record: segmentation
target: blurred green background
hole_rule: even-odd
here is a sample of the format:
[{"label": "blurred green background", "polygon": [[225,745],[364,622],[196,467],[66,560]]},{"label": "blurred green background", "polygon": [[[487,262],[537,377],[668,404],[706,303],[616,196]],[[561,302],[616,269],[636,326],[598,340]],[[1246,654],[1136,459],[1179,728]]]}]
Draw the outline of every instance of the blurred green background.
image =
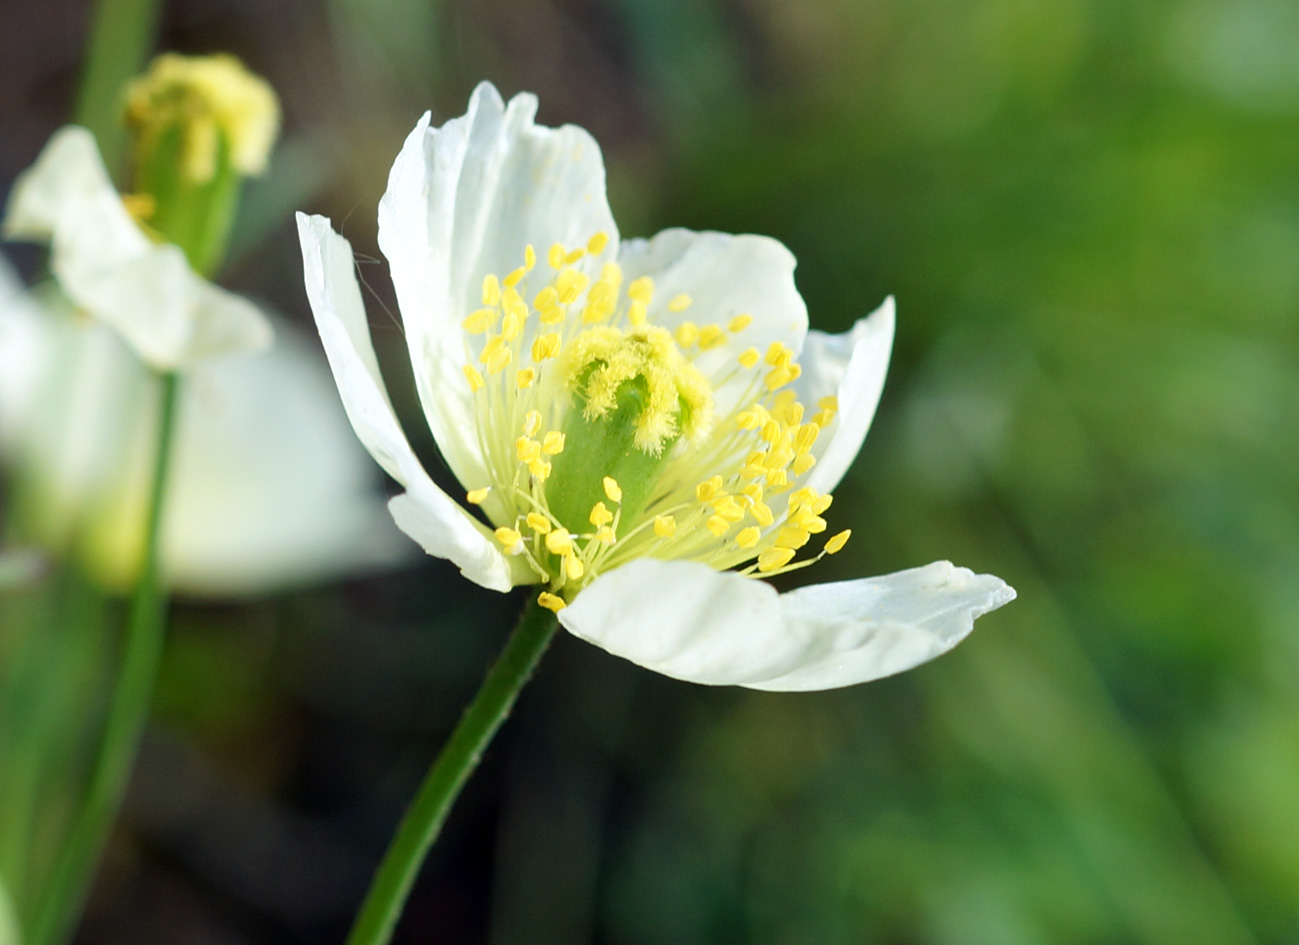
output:
[{"label": "blurred green background", "polygon": [[[867,448],[836,495],[833,526],[854,529],[854,544],[806,577],[819,581],[892,571],[942,558],[1005,577],[1021,594],[948,657],[901,677],[844,691],[791,695],[700,688],[655,676],[567,637],[559,640],[460,804],[417,886],[397,941],[456,945],[728,945],[1226,945],[1299,943],[1299,72],[1299,7],[1289,0],[453,0],[177,1],[163,4],[157,49],[234,52],[278,88],[287,131],[271,172],[246,200],[225,282],[309,324],[290,210],[328,212],[360,253],[378,259],[374,210],[401,139],[426,107],[438,121],[459,114],[477,80],[539,93],[543,123],[581,123],[604,145],[614,211],[626,236],[674,225],[772,234],[792,248],[815,328],[842,330],[892,292],[899,301],[898,339],[888,383]],[[467,584],[445,562],[423,561],[391,575],[238,603],[179,602],[151,731],[79,943],[339,942],[397,817],[522,604]],[[78,1],[0,4],[0,191],[72,112],[90,9]],[[381,354],[412,431],[420,424],[384,265],[364,266]]]}]

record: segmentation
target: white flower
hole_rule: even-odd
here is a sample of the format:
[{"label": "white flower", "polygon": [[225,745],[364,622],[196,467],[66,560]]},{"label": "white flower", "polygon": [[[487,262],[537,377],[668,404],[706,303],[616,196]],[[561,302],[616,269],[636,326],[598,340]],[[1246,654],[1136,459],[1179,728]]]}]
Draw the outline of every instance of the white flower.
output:
[{"label": "white flower", "polygon": [[[379,566],[401,558],[404,544],[374,491],[373,470],[333,399],[329,376],[304,339],[282,324],[276,346],[265,353],[210,359],[189,372],[183,384],[163,528],[162,565],[167,582],[176,589],[207,594],[244,594]],[[98,581],[118,587],[130,584],[140,555],[156,413],[156,380],[111,331],[73,310],[56,292],[27,293],[0,259],[0,457],[15,486],[11,518],[29,538],[60,554],[75,550]]]},{"label": "white flower", "polygon": [[91,133],[73,125],[57,131],[36,161],[16,182],[9,197],[3,228],[5,238],[50,243],[50,267],[65,294],[79,307],[117,332],[145,362],[162,372],[184,368],[204,358],[232,352],[258,350],[270,344],[271,330],[263,314],[252,304],[205,281],[192,270],[179,246],[152,240],[131,215],[109,178]]},{"label": "white flower", "polygon": [[506,105],[492,85],[482,84],[463,116],[434,129],[425,114],[396,159],[379,212],[380,246],[389,260],[423,409],[445,459],[491,528],[435,486],[407,444],[379,374],[348,244],[324,218],[298,215],[308,294],[345,406],[362,443],[407,492],[389,503],[396,523],[431,554],[450,559],[475,582],[501,592],[523,582],[547,585],[540,599],[572,633],[648,668],[693,682],[794,690],[832,688],[890,675],[943,653],[970,632],[974,618],[1015,597],[1001,580],[941,562],[883,577],[808,587],[783,595],[756,578],[792,570],[842,548],[846,531],[823,542],[830,496],[864,440],[880,395],[895,326],[891,299],[843,336],[808,331],[805,307],[794,285],[792,255],[772,238],[679,230],[621,243],[608,207],[600,148],[582,128],[535,126],[536,98],[522,94]]}]

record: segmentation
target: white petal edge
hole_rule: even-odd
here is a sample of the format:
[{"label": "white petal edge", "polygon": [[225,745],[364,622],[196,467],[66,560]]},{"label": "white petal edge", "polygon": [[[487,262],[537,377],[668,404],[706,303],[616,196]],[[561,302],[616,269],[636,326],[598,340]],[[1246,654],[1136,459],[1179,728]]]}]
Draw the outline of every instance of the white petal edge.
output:
[{"label": "white petal edge", "polygon": [[33,166],[16,181],[7,208],[3,231],[10,238],[51,242],[50,267],[64,291],[73,302],[118,332],[147,363],[160,370],[175,370],[212,356],[233,352],[262,350],[272,342],[270,326],[256,306],[201,279],[189,266],[182,251],[174,245],[152,243],[129,216],[105,170],[92,135],[85,129],[70,125],[56,132]]},{"label": "white petal edge", "polygon": [[[537,98],[521,93],[505,104],[496,88],[485,81],[473,91],[466,114],[433,129],[427,112],[407,138],[390,172],[388,187],[379,207],[379,243],[390,265],[421,401],[439,448],[461,483],[487,485],[487,470],[475,434],[473,397],[462,373],[467,351],[474,351],[482,338],[467,339],[460,323],[481,305],[482,278],[490,272],[502,278],[522,263],[526,244],[532,244],[539,257],[536,269],[548,279],[547,250],[556,241],[570,248],[583,244],[598,231],[608,234],[609,246],[597,257],[588,257],[576,265],[594,278],[602,261],[615,257],[619,236],[605,194],[605,173],[599,145],[586,131],[573,125],[551,128],[534,124]],[[531,300],[538,286],[524,292]]]},{"label": "white petal edge", "polygon": [[817,462],[802,484],[821,492],[830,492],[837,486],[859,453],[873,420],[884,387],[895,331],[895,300],[890,296],[870,315],[860,320],[847,332],[833,335],[817,331],[810,331],[800,362],[803,372],[794,388],[810,413],[815,412],[817,402],[829,394],[837,397],[839,409],[835,420],[812,450]]},{"label": "white petal edge", "polygon": [[[753,377],[749,371],[737,371],[736,356],[751,346],[765,354],[770,343],[780,342],[798,354],[808,333],[808,312],[794,282],[795,257],[780,241],[765,236],[670,228],[647,239],[625,240],[618,260],[624,271],[624,285],[643,275],[654,279],[654,297],[648,312],[651,323],[673,330],[686,320],[701,325],[715,323],[725,328],[734,315],[752,315],[752,323],[717,347],[697,354],[694,363],[706,376],[714,378],[734,374],[734,379],[716,389],[718,413],[724,415],[737,401]],[[681,312],[671,312],[667,305],[680,295],[689,295],[692,303]]]},{"label": "white petal edge", "polygon": [[348,417],[362,443],[380,465],[408,491],[388,505],[398,526],[432,555],[453,561],[467,578],[489,589],[505,592],[514,584],[511,562],[501,553],[486,528],[431,481],[403,434],[381,378],[356,277],[350,243],[334,231],[328,218],[298,213],[297,220],[304,261],[307,295]]},{"label": "white petal edge", "polygon": [[1015,591],[995,576],[977,574],[944,561],[883,576],[807,587],[781,595],[771,585],[729,572],[717,572],[700,563],[641,559],[598,578],[559,613],[560,622],[573,634],[637,664],[670,677],[708,685],[736,685],[774,691],[806,691],[836,688],[885,677],[914,667],[951,649],[971,631],[975,618],[1014,599]]}]

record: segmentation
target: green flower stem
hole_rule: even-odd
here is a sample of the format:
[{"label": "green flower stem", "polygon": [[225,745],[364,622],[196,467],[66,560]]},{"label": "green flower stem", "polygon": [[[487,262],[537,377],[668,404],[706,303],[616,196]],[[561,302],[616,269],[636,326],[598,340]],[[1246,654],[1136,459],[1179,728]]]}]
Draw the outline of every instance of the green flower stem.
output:
[{"label": "green flower stem", "polygon": [[557,622],[555,614],[539,606],[534,598],[524,612],[499,657],[426,776],[385,855],[348,938],[347,945],[387,945],[407,897],[427,853],[439,833],[456,798],[507,715],[555,633]]},{"label": "green flower stem", "polygon": [[146,720],[160,661],[165,626],[166,598],[159,581],[159,536],[178,398],[179,376],[170,372],[161,376],[161,408],[142,564],[130,610],[120,670],[110,704],[99,753],[82,808],[76,816],[68,839],[58,857],[50,882],[41,900],[27,945],[58,945],[68,937],[79,915],[102,848],[122,800]]}]

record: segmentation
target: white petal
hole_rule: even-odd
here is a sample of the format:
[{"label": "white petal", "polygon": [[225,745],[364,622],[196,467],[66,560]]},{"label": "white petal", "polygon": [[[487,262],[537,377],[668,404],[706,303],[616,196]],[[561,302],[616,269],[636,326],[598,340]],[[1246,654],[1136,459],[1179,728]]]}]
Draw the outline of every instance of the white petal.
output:
[{"label": "white petal", "polygon": [[34,401],[40,396],[39,381],[47,372],[46,366],[51,347],[41,324],[41,312],[5,259],[0,256],[0,453],[12,450],[33,421]]},{"label": "white petal", "polygon": [[890,296],[874,313],[858,322],[848,332],[832,335],[816,331],[810,331],[800,362],[803,372],[795,386],[801,402],[808,406],[809,416],[816,411],[816,402],[829,394],[837,397],[839,409],[835,420],[819,439],[812,451],[817,460],[804,484],[821,492],[831,492],[839,483],[859,452],[872,422],[882,392],[892,347],[895,327],[894,301]]},{"label": "white petal", "polygon": [[[764,354],[771,343],[779,341],[797,353],[802,348],[808,327],[807,309],[794,284],[795,257],[777,240],[764,236],[701,232],[676,228],[662,231],[649,240],[625,240],[618,259],[624,270],[624,284],[645,274],[654,280],[654,297],[648,314],[652,323],[673,329],[685,320],[700,326],[716,323],[725,328],[732,317],[744,314],[754,316],[751,324],[714,349],[700,354],[694,362],[708,378],[722,377],[737,369],[737,355],[752,346]],[[753,377],[747,370],[717,390],[719,414],[728,411]],[[681,312],[671,312],[667,305],[680,295],[690,295],[691,305]]]},{"label": "white petal", "polygon": [[5,231],[12,238],[51,241],[50,267],[64,292],[73,302],[117,331],[147,363],[161,370],[176,370],[216,354],[264,349],[271,341],[270,326],[255,306],[206,282],[192,271],[178,246],[152,243],[130,217],[104,169],[92,136],[84,128],[66,127],[55,134],[33,167],[16,182],[6,214]]},{"label": "white petal", "polygon": [[947,651],[971,631],[974,618],[1012,600],[1015,592],[994,576],[978,575],[944,562],[880,577],[808,587],[781,596],[770,585],[729,572],[717,572],[700,563],[641,559],[598,578],[558,615],[564,626],[576,635],[640,665],[672,677],[698,683],[778,690],[812,690],[834,688],[872,680],[905,670]]},{"label": "white petal", "polygon": [[469,579],[494,590],[506,591],[516,582],[511,579],[511,563],[503,556],[485,528],[432,482],[409,446],[386,393],[371,342],[364,307],[353,270],[351,244],[333,231],[326,217],[297,215],[304,262],[307,293],[346,412],[361,442],[387,472],[407,489],[407,495],[390,507],[399,526],[434,556],[450,559]]},{"label": "white petal", "polygon": [[[617,250],[617,231],[607,203],[602,155],[595,140],[579,127],[546,128],[533,123],[537,102],[533,95],[519,94],[506,105],[494,87],[484,82],[474,92],[465,115],[432,129],[427,113],[408,137],[392,169],[379,212],[379,244],[390,263],[420,398],[441,451],[461,482],[484,484],[488,479],[474,431],[471,394],[461,372],[466,359],[466,336],[460,326],[465,316],[481,306],[482,280],[490,272],[502,277],[523,264],[525,246],[532,243],[539,259],[531,288],[527,279],[520,288],[529,300],[552,275],[546,261],[548,248],[557,241],[572,249],[602,231],[611,239],[600,259],[612,259]],[[593,275],[598,269],[598,259],[578,264]]]}]

